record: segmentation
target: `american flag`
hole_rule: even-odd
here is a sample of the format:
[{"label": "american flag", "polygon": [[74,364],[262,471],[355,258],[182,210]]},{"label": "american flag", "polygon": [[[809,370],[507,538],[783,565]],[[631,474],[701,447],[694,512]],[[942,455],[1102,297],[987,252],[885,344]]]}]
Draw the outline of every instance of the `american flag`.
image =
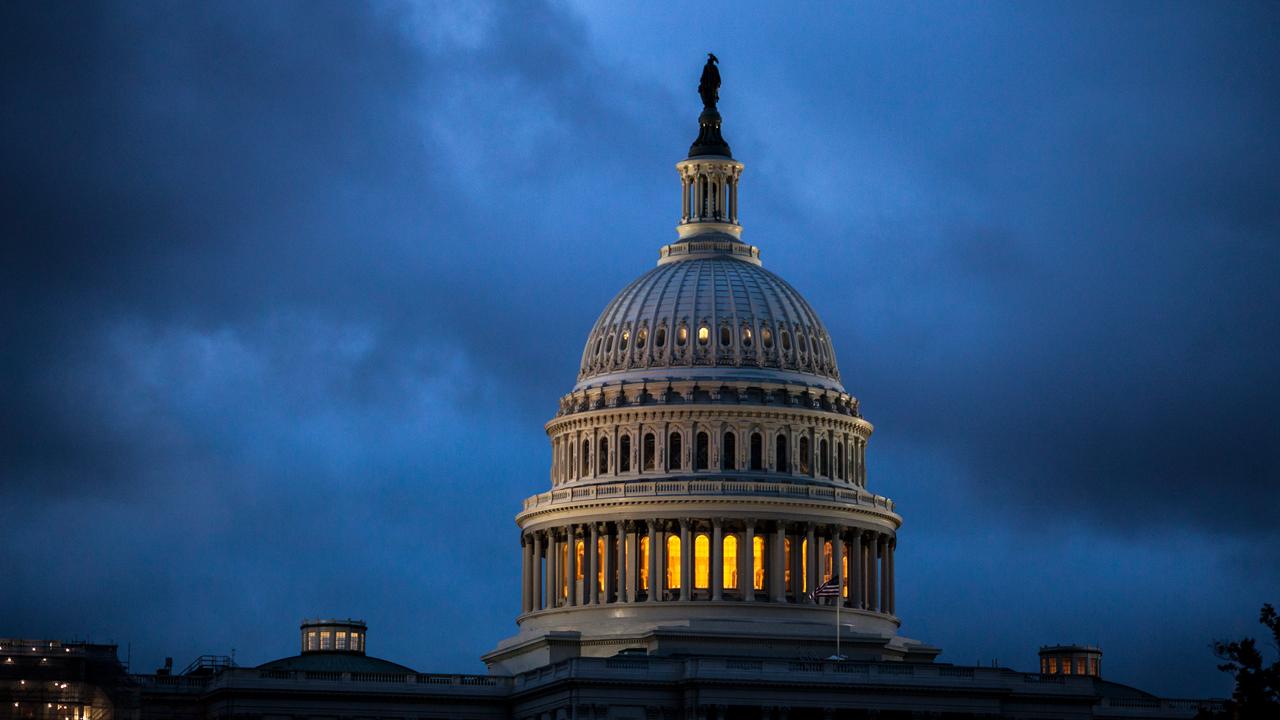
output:
[{"label": "american flag", "polygon": [[834,576],[822,584],[812,592],[812,597],[816,598],[829,597],[839,597],[841,590],[841,585],[840,578]]}]

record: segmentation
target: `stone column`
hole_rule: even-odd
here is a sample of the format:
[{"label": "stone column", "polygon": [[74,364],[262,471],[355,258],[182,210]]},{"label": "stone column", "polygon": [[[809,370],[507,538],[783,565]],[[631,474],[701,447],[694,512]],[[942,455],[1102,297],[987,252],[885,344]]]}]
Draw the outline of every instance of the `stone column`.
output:
[{"label": "stone column", "polygon": [[896,594],[895,565],[894,556],[896,548],[896,537],[890,539],[887,549],[888,555],[888,579],[887,583],[888,591],[888,612],[896,616]]},{"label": "stone column", "polygon": [[628,585],[629,575],[627,565],[628,554],[627,543],[628,533],[626,528],[625,521],[616,521],[616,558],[615,569],[616,579],[615,598],[614,602],[621,603],[628,602]]},{"label": "stone column", "polygon": [[874,612],[879,612],[878,571],[879,538],[878,534],[872,534],[868,539],[868,560],[867,575],[868,579],[867,594],[867,609]]},{"label": "stone column", "polygon": [[545,551],[547,555],[546,571],[547,577],[546,604],[549,609],[560,606],[561,596],[560,592],[559,555],[558,551],[559,541],[555,527],[547,530],[547,541]]},{"label": "stone column", "polygon": [[851,536],[851,541],[849,559],[849,603],[852,608],[859,609],[863,607],[862,597],[863,577],[863,564],[862,535],[861,531],[855,528]]},{"label": "stone column", "polygon": [[803,535],[790,532],[791,550],[789,562],[792,587],[789,599],[795,603],[801,603],[803,592],[801,588],[803,582],[802,575],[803,565],[801,561],[803,554]]},{"label": "stone column", "polygon": [[577,527],[574,523],[566,527],[567,552],[568,560],[566,571],[566,578],[568,601],[568,606],[577,606],[579,602],[579,592],[577,583],[578,565],[576,548],[577,540],[576,535]]},{"label": "stone column", "polygon": [[836,603],[844,603],[844,589],[847,585],[847,577],[844,566],[844,527],[836,525],[831,527],[833,551],[833,577],[839,578],[840,589],[836,597]]},{"label": "stone column", "polygon": [[521,610],[522,614],[530,612],[532,604],[532,584],[531,580],[532,564],[532,547],[527,540],[527,537],[522,534],[521,539],[522,574],[521,595]]},{"label": "stone column", "polygon": [[617,585],[615,578],[617,570],[616,559],[616,550],[614,544],[616,533],[613,523],[605,522],[602,536],[604,547],[600,561],[603,574],[603,587],[601,591],[600,604],[607,604],[613,602],[612,598]]},{"label": "stone column", "polygon": [[542,552],[542,534],[539,532],[534,532],[534,545],[533,554],[535,561],[535,567],[533,595],[533,606],[536,611],[542,609],[543,595]]},{"label": "stone column", "polygon": [[662,534],[658,529],[658,520],[652,518],[648,523],[649,553],[649,579],[648,602],[656,602],[663,596],[663,575],[665,571],[665,542],[662,538]]},{"label": "stone column", "polygon": [[822,556],[818,551],[814,524],[808,523],[806,530],[806,560],[805,585],[803,589],[804,602],[812,605],[815,601],[811,594],[817,587],[820,574],[819,562]]},{"label": "stone column", "polygon": [[785,526],[778,522],[768,544],[771,558],[768,580],[770,595],[773,602],[782,603],[786,601],[785,572]]},{"label": "stone column", "polygon": [[711,561],[710,565],[712,600],[719,601],[723,599],[723,572],[724,568],[723,545],[723,533],[722,520],[716,517],[713,521],[713,528],[710,551]]},{"label": "stone column", "polygon": [[743,601],[751,602],[755,600],[754,579],[754,558],[755,520],[750,518],[746,520],[742,544],[739,548],[739,586],[742,592]]},{"label": "stone column", "polygon": [[589,588],[588,597],[588,604],[593,605],[599,604],[600,596],[597,578],[600,560],[598,551],[599,531],[598,523],[592,522],[590,526],[588,542],[585,548],[585,555],[588,560],[585,564],[584,581]]},{"label": "stone column", "polygon": [[687,518],[683,518],[679,520],[680,526],[680,539],[681,559],[680,566],[681,583],[679,597],[680,601],[688,601],[691,597],[692,574],[690,570],[692,566],[692,544],[690,540],[690,523]]},{"label": "stone column", "polygon": [[633,603],[637,601],[640,583],[640,569],[639,562],[640,556],[639,525],[638,521],[628,521],[627,526],[626,541],[624,550],[626,562],[625,566],[627,570],[627,584],[626,602]]}]

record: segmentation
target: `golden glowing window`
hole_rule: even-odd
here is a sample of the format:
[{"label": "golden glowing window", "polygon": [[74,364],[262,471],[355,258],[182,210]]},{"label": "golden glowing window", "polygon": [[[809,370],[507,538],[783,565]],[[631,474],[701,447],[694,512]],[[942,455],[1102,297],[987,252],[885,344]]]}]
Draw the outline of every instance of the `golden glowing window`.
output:
[{"label": "golden glowing window", "polygon": [[336,649],[341,650],[347,649],[347,631],[337,631],[336,636]]},{"label": "golden glowing window", "polygon": [[808,575],[807,571],[808,555],[808,541],[805,539],[801,541],[801,554],[800,561],[801,565],[800,592],[808,592]]},{"label": "golden glowing window", "polygon": [[1076,659],[1076,674],[1085,674],[1085,658],[1081,657]]},{"label": "golden glowing window", "polygon": [[764,566],[765,558],[765,542],[763,537],[757,536],[753,538],[753,588],[756,590],[764,590],[765,572]]},{"label": "golden glowing window", "polygon": [[738,538],[734,535],[726,535],[723,540],[722,554],[723,558],[723,569],[722,588],[727,589],[738,589]]},{"label": "golden glowing window", "polygon": [[649,537],[641,537],[639,542],[640,576],[640,590],[649,591],[650,557]]},{"label": "golden glowing window", "polygon": [[669,589],[679,589],[681,585],[680,563],[681,555],[680,538],[675,535],[670,535],[667,541],[666,576],[666,587]]},{"label": "golden glowing window", "polygon": [[576,568],[575,579],[579,581],[584,579],[585,542],[579,539],[576,543]]},{"label": "golden glowing window", "polygon": [[841,578],[842,592],[843,597],[848,597],[849,593],[849,586],[848,582],[849,576],[849,557],[847,549],[843,556],[843,565]]},{"label": "golden glowing window", "polygon": [[629,330],[623,330],[620,337],[619,349],[624,351],[627,349],[630,336]]},{"label": "golden glowing window", "polygon": [[320,643],[321,650],[329,650],[333,649],[332,641],[333,642],[331,631],[321,631],[320,635],[321,645]]},{"label": "golden glowing window", "polygon": [[773,338],[772,331],[767,327],[763,327],[761,330],[761,340],[762,344],[765,349],[771,349],[773,345]]},{"label": "golden glowing window", "polygon": [[698,589],[705,589],[710,587],[710,541],[707,535],[699,534],[695,537],[694,546],[695,582],[694,586]]},{"label": "golden glowing window", "polygon": [[751,328],[744,325],[741,332],[742,344],[745,347],[751,347],[753,338]]},{"label": "golden glowing window", "polygon": [[688,327],[682,324],[677,331],[677,345],[681,347],[686,346],[688,339]]},{"label": "golden glowing window", "polygon": [[1061,665],[1063,674],[1068,675],[1072,674],[1071,658],[1063,658]]},{"label": "golden glowing window", "polygon": [[1098,676],[1099,672],[1098,664],[1099,662],[1098,658],[1094,657],[1089,659],[1090,672],[1088,673],[1091,675]]},{"label": "golden glowing window", "polygon": [[823,556],[823,561],[822,565],[823,571],[823,575],[822,579],[824,582],[828,580],[832,577],[833,565],[833,550],[832,543],[828,541],[824,541],[822,548]]},{"label": "golden glowing window", "polygon": [[701,325],[698,330],[698,340],[699,344],[704,346],[708,344],[709,340],[709,328],[705,325]]},{"label": "golden glowing window", "polygon": [[1057,662],[1056,658],[1049,658],[1048,660],[1049,674],[1057,674]]},{"label": "golden glowing window", "polygon": [[792,543],[790,538],[784,538],[784,586],[786,592],[792,592],[793,588],[792,575]]},{"label": "golden glowing window", "polygon": [[602,561],[605,556],[605,539],[601,536],[597,542],[596,555],[593,559],[594,564],[597,569],[597,575],[598,589],[603,592],[605,588],[603,563]]},{"label": "golden glowing window", "polygon": [[313,630],[308,633],[307,648],[309,650],[319,650],[319,645],[318,632]]},{"label": "golden glowing window", "polygon": [[362,642],[362,635],[357,632],[352,632],[350,636],[349,645],[349,649],[356,651],[360,651],[363,649]]},{"label": "golden glowing window", "polygon": [[563,598],[568,598],[569,572],[569,547],[567,543],[560,544],[560,557],[558,573],[559,577],[560,596]]},{"label": "golden glowing window", "polygon": [[636,343],[636,347],[639,349],[643,349],[646,345],[648,333],[647,328],[642,328],[637,332]]}]

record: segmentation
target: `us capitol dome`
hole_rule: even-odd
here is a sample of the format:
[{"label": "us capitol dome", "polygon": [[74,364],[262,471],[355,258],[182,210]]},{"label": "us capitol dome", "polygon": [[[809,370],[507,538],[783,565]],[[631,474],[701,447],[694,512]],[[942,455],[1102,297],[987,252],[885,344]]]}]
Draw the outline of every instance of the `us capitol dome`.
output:
[{"label": "us capitol dome", "polygon": [[[575,656],[712,654],[763,657],[827,657],[835,650],[837,610],[842,651],[852,659],[930,661],[940,650],[899,636],[894,594],[894,557],[901,520],[891,500],[868,487],[867,444],[874,429],[842,382],[832,338],[816,312],[795,288],[763,266],[760,249],[742,240],[738,188],[744,169],[722,136],[718,101],[719,74],[709,60],[699,89],[704,105],[695,142],[678,164],[680,219],[675,240],[659,249],[657,265],[626,286],[607,304],[588,334],[574,384],[545,428],[551,444],[550,489],[526,499],[518,516],[523,572],[519,632],[483,657],[493,673],[517,673]],[[836,597],[815,597],[814,590],[835,579]]]}]

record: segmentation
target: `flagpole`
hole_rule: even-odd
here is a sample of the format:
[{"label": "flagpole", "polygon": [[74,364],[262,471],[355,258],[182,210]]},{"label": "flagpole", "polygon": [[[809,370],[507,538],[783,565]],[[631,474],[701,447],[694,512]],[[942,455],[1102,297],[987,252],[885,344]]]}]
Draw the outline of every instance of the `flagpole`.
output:
[{"label": "flagpole", "polygon": [[836,620],[836,656],[838,660],[841,656],[841,643],[840,610],[843,600],[843,577],[838,582],[836,597],[837,601]]}]

